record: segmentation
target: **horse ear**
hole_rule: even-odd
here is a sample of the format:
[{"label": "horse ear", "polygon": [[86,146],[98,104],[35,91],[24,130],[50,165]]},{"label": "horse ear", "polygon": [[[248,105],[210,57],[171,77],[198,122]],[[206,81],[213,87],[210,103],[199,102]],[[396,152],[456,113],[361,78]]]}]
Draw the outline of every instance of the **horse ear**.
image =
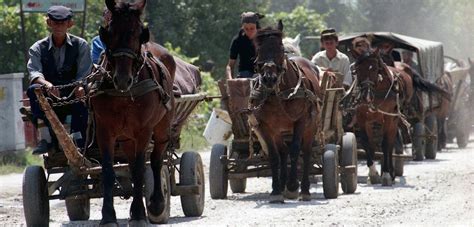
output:
[{"label": "horse ear", "polygon": [[281,18],[279,21],[278,19],[278,24],[277,29],[281,31],[283,31],[283,24]]},{"label": "horse ear", "polygon": [[105,3],[109,11],[112,12],[114,11],[116,3],[115,0],[106,0]]},{"label": "horse ear", "polygon": [[300,33],[294,38],[293,43],[295,46],[299,46],[299,45],[301,41],[301,34]]},{"label": "horse ear", "polygon": [[140,43],[143,44],[148,42],[150,38],[150,33],[148,27],[144,27],[143,26],[142,31],[140,35]]},{"label": "horse ear", "polygon": [[134,5],[137,10],[142,11],[144,10],[146,4],[146,0],[140,0],[136,2],[135,1]]},{"label": "horse ear", "polygon": [[108,40],[108,33],[107,29],[102,26],[100,26],[99,31],[99,36],[102,42],[106,44],[107,46]]}]

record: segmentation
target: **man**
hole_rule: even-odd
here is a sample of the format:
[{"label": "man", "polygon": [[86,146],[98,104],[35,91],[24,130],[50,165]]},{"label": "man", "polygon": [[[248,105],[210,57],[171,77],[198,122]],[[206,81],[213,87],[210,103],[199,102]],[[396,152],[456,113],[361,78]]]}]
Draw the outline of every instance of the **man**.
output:
[{"label": "man", "polygon": [[[256,53],[253,41],[259,28],[259,20],[265,16],[252,12],[244,12],[241,16],[241,28],[239,32],[232,40],[230,50],[230,57],[228,63],[226,67],[226,75],[227,79],[238,78],[252,78],[254,74],[254,62]],[[238,76],[234,75],[234,68],[237,57],[239,57]]]},{"label": "man", "polygon": [[395,67],[395,61],[401,61],[401,59],[400,55],[397,51],[393,51],[395,45],[393,42],[389,41],[384,41],[376,45],[382,59],[387,66]]},{"label": "man", "polygon": [[413,59],[413,53],[412,51],[404,50],[402,53],[402,62],[410,66],[412,70],[416,71],[419,75],[419,70],[418,65]]},{"label": "man", "polygon": [[[105,50],[105,45],[100,38],[99,34],[92,39],[92,45],[91,52],[92,62],[95,64],[99,64],[100,57],[101,55]],[[111,19],[112,15],[110,11],[106,8],[105,8],[103,12],[103,26],[106,27],[109,23]]]},{"label": "man", "polygon": [[[33,151],[34,154],[39,154],[46,153],[52,142],[57,147],[57,141],[45,116],[38,103],[37,98],[34,92],[34,88],[43,87],[47,89],[46,95],[55,100],[55,97],[67,97],[72,93],[72,99],[84,96],[84,90],[81,86],[76,89],[71,88],[59,89],[54,86],[68,84],[82,79],[90,72],[91,66],[90,48],[85,40],[67,33],[74,24],[72,19],[73,15],[71,9],[63,6],[53,6],[48,9],[46,22],[51,33],[49,36],[34,43],[29,50],[29,60],[27,66],[30,76],[30,86],[27,91],[30,102],[35,125],[37,125],[37,120],[40,119],[48,126],[49,132],[46,127],[39,128],[41,139],[37,147]],[[76,104],[55,107],[54,110],[61,122],[65,121],[67,115],[72,115],[71,124],[71,132],[76,134],[80,133],[76,140],[79,147],[83,147],[85,141],[79,137],[85,137],[85,130],[87,122],[87,110],[83,103],[74,103]]]},{"label": "man", "polygon": [[348,56],[342,53],[337,49],[338,41],[338,37],[336,31],[332,27],[321,32],[321,46],[325,49],[315,54],[311,61],[320,67],[325,71],[338,72],[344,76],[343,81],[343,85],[348,88],[352,83],[352,76],[350,70],[350,62]]}]

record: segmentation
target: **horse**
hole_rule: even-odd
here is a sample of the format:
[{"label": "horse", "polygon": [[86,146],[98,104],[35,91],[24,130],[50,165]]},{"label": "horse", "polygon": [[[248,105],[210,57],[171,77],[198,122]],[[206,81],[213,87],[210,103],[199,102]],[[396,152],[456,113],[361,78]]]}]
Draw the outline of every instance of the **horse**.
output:
[{"label": "horse", "polygon": [[294,38],[286,37],[282,40],[284,48],[285,53],[290,57],[298,56],[302,56],[301,50],[299,44],[301,41],[301,34],[299,34]]},{"label": "horse", "polygon": [[100,38],[106,45],[105,57],[101,65],[107,71],[106,75],[98,89],[105,93],[90,98],[91,107],[93,111],[96,128],[96,138],[101,154],[103,194],[103,200],[101,225],[118,226],[113,203],[113,191],[115,180],[115,173],[113,168],[114,150],[116,143],[120,142],[127,157],[133,184],[133,199],[130,209],[130,225],[146,225],[146,216],[143,200],[143,189],[145,166],[145,157],[146,149],[152,139],[154,143],[153,151],[150,155],[150,162],[153,173],[154,187],[150,200],[146,207],[150,223],[160,222],[162,216],[165,212],[165,205],[160,174],[167,146],[171,138],[171,128],[174,118],[174,106],[173,83],[177,66],[173,57],[162,47],[149,41],[150,36],[149,32],[140,19],[146,4],[146,0],[139,0],[134,3],[121,2],[117,3],[113,0],[105,0],[106,5],[112,14],[112,18],[107,27],[101,27],[99,31]]},{"label": "horse", "polygon": [[[382,180],[382,186],[391,186],[395,177],[392,160],[392,154],[397,135],[399,123],[402,117],[401,108],[410,104],[414,89],[412,79],[405,71],[385,65],[385,64],[377,51],[369,51],[357,58],[354,64],[359,92],[355,105],[356,112],[355,114],[357,125],[360,130],[358,133],[361,138],[361,143],[366,150],[367,162],[369,169],[369,179],[372,184],[378,184]],[[383,156],[381,169],[382,175],[381,180],[374,164],[374,152],[381,149]]]},{"label": "horse", "polygon": [[[270,195],[270,203],[284,202],[284,197],[292,199],[298,198],[299,183],[297,173],[297,162],[300,155],[300,149],[303,153],[303,173],[301,185],[301,198],[306,201],[310,200],[310,192],[309,171],[311,164],[311,152],[314,139],[318,129],[320,92],[319,83],[319,73],[316,67],[307,59],[300,57],[294,57],[290,60],[285,54],[282,41],[283,33],[283,24],[280,19],[277,29],[270,27],[259,30],[254,41],[256,49],[256,71],[258,75],[252,86],[249,104],[250,113],[249,118],[250,126],[256,134],[265,152],[269,154],[272,177],[272,191]],[[285,143],[284,136],[288,134],[292,135],[290,146]],[[290,158],[290,169],[288,173],[287,169],[288,154]]]},{"label": "horse", "polygon": [[[436,116],[437,120],[438,134],[438,147],[437,145],[439,151],[446,147],[447,139],[447,129],[445,123],[447,118],[450,113],[451,99],[439,94],[438,95],[439,104],[433,111]],[[453,81],[449,73],[445,72],[442,76],[438,78],[435,82],[439,87],[447,91],[448,93],[453,94],[454,86]]]}]

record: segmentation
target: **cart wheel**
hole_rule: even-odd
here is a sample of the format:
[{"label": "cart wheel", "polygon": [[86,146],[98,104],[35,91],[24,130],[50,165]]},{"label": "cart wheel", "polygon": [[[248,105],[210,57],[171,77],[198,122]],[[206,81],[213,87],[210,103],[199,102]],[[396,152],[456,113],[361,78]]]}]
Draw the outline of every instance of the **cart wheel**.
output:
[{"label": "cart wheel", "polygon": [[413,132],[413,137],[412,142],[413,140],[412,147],[412,151],[414,158],[415,161],[421,161],[424,159],[425,147],[425,142],[424,138],[425,134],[425,131],[423,123],[419,122],[414,125]]},{"label": "cart wheel", "polygon": [[202,161],[200,155],[195,152],[186,152],[181,156],[180,167],[180,185],[197,185],[199,188],[199,195],[181,195],[181,203],[184,214],[188,217],[194,217],[201,216],[203,212],[204,208],[205,190],[205,181]]},{"label": "cart wheel", "polygon": [[354,165],[356,166],[355,173],[345,173],[344,170],[341,174],[341,184],[343,192],[347,194],[353,193],[356,191],[357,187],[357,144],[355,136],[353,133],[346,133],[343,137],[343,142],[341,155],[340,164],[342,167]]},{"label": "cart wheel", "polygon": [[[404,168],[404,160],[400,158],[393,158],[393,163],[395,176],[403,176]],[[403,154],[403,136],[402,136],[400,131],[398,131],[395,144],[395,154]]]},{"label": "cart wheel", "polygon": [[[245,178],[241,179],[230,179],[229,182],[231,189],[232,192],[235,193],[244,193],[246,188],[247,179]],[[237,152],[233,152],[231,151],[231,157],[236,159],[240,159],[242,155],[241,155]],[[238,168],[239,171],[244,170],[246,169],[244,168]],[[229,149],[231,150],[231,148]]]},{"label": "cart wheel", "polygon": [[469,133],[463,132],[462,130],[458,130],[456,133],[456,141],[459,148],[466,148],[468,144],[468,139]]},{"label": "cart wheel", "polygon": [[456,125],[455,134],[456,132],[456,141],[459,148],[463,148],[467,147],[469,141],[469,137],[471,125],[470,122],[471,122],[468,118],[470,115],[467,109],[467,107],[465,107],[460,110],[458,114],[460,116]]},{"label": "cart wheel", "polygon": [[211,198],[214,199],[225,199],[227,195],[228,185],[228,174],[226,165],[221,162],[220,157],[227,154],[227,149],[225,145],[220,144],[216,144],[212,146],[210,162],[209,171],[209,182]]},{"label": "cart wheel", "polygon": [[[90,199],[88,198],[74,198],[74,196],[70,196],[72,197],[66,198],[65,203],[67,211],[69,218],[71,221],[75,221],[88,220],[90,216]],[[69,191],[75,191],[81,189],[87,189],[87,185],[71,185]],[[82,179],[79,177],[74,177],[71,181],[80,180]]]},{"label": "cart wheel", "polygon": [[27,226],[48,226],[49,222],[49,202],[48,195],[47,182],[43,168],[40,166],[28,166],[25,170],[23,178],[22,192],[23,198],[23,203],[25,219]]},{"label": "cart wheel", "polygon": [[325,151],[323,155],[323,190],[325,198],[330,199],[337,198],[338,196],[339,183],[337,166],[338,162],[337,157],[337,146],[333,144],[329,144],[325,146]]},{"label": "cart wheel", "polygon": [[428,128],[427,132],[430,133],[430,137],[426,140],[425,157],[427,159],[435,159],[438,148],[438,131],[437,120],[436,116],[432,114],[426,118],[425,123],[426,127]]},{"label": "cart wheel", "polygon": [[[164,198],[165,204],[165,210],[161,214],[157,216],[153,216],[148,213],[148,217],[151,223],[158,224],[165,224],[168,222],[170,215],[170,199],[171,195],[170,176],[168,168],[166,165],[163,165],[160,170],[161,184],[162,193]],[[150,204],[150,199],[154,190],[154,178],[153,171],[151,166],[146,166],[145,173],[144,193],[146,204]]]}]

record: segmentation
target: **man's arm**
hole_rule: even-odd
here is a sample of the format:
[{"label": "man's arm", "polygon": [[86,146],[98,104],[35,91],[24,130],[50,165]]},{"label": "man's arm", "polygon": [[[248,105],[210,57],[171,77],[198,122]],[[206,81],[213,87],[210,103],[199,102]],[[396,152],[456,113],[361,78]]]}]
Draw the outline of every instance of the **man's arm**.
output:
[{"label": "man's arm", "polygon": [[226,75],[227,79],[231,79],[234,78],[234,68],[236,60],[234,59],[229,59],[228,63],[226,67]]},{"label": "man's arm", "polygon": [[342,67],[341,67],[343,71],[340,72],[344,74],[344,77],[343,84],[347,86],[349,86],[351,85],[353,80],[351,71],[350,62],[348,58],[344,58],[343,61]]},{"label": "man's arm", "polygon": [[104,50],[104,47],[102,41],[101,41],[99,36],[97,36],[93,38],[92,42],[91,53],[92,61],[94,64],[98,64],[99,62],[98,63],[101,54]]},{"label": "man's arm", "polygon": [[53,89],[53,84],[45,79],[44,75],[43,74],[43,70],[41,60],[41,53],[39,45],[36,42],[29,50],[29,59],[27,64],[27,68],[30,76],[30,84],[37,84],[44,85],[49,91],[51,93],[56,96],[59,96],[59,90],[57,89]]},{"label": "man's arm", "polygon": [[91,54],[89,46],[86,41],[83,41],[79,43],[79,55],[77,61],[78,69],[76,77],[77,82],[78,81],[82,79],[90,73],[92,66]]}]

